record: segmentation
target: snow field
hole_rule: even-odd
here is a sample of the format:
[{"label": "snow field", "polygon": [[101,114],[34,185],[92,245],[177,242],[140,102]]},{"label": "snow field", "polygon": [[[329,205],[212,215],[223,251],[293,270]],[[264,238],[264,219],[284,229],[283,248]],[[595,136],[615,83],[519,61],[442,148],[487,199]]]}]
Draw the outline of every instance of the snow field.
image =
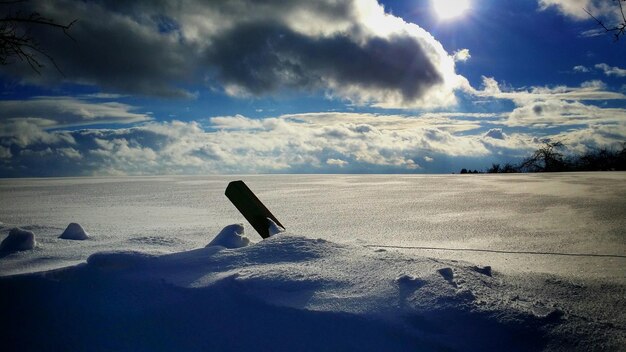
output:
[{"label": "snow field", "polygon": [[[511,351],[556,350],[622,350],[626,343],[626,290],[624,230],[624,173],[573,175],[463,178],[455,177],[302,176],[250,177],[249,185],[289,229],[262,241],[251,228],[234,222],[243,220],[223,197],[222,179],[169,178],[93,180],[21,180],[0,182],[0,192],[17,208],[0,208],[2,232],[18,226],[34,234],[32,250],[5,253],[0,259],[0,325],[3,350],[256,350],[411,350]],[[92,235],[88,241],[68,241],[58,238],[68,219],[78,219]],[[59,204],[70,189],[79,189],[82,196],[69,207],[47,208],[47,204]],[[24,209],[25,201],[45,190],[48,196]],[[473,253],[462,248],[485,250]]]}]

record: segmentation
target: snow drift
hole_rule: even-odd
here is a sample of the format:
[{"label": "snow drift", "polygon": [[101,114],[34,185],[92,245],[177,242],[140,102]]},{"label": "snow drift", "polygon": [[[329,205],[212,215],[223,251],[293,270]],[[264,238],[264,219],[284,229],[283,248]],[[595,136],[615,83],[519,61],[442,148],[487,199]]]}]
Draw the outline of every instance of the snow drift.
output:
[{"label": "snow drift", "polygon": [[[575,343],[562,336],[563,327],[580,320],[554,302],[531,293],[503,275],[464,263],[403,255],[399,253],[296,236],[285,233],[248,246],[240,224],[225,227],[210,246],[173,254],[153,255],[137,252],[102,252],[91,255],[84,264],[54,271],[17,276],[0,279],[0,290],[4,296],[0,303],[2,329],[0,339],[11,351],[18,346],[22,350],[160,350],[215,351],[245,350],[266,351],[289,350],[308,351],[331,350],[387,351],[444,350],[482,351],[525,351],[567,347]],[[585,330],[578,330],[578,336],[584,336]]]}]

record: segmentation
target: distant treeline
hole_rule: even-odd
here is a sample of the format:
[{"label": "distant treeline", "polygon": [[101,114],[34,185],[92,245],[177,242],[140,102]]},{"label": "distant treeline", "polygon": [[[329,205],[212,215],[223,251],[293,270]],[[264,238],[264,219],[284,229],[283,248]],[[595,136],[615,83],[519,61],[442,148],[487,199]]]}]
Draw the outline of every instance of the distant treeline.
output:
[{"label": "distant treeline", "polygon": [[557,172],[580,171],[626,171],[626,142],[622,144],[621,149],[617,150],[606,148],[602,148],[588,151],[584,154],[580,155],[570,155],[566,156],[561,152],[566,146],[561,142],[549,142],[518,164],[506,163],[502,165],[494,163],[490,168],[484,171],[461,169],[460,174],[477,173],[508,173],[531,172]]}]

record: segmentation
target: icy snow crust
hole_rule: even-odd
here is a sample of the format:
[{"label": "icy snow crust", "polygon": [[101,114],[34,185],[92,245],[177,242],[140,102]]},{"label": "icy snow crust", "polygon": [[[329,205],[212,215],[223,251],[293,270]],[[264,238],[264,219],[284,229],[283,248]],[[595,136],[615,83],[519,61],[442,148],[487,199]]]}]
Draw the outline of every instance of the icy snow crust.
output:
[{"label": "icy snow crust", "polygon": [[[157,256],[134,252],[96,253],[89,257],[86,264],[43,274],[32,274],[0,280],[0,288],[6,297],[1,304],[3,325],[3,345],[18,346],[23,350],[250,350],[306,350],[413,351],[417,350],[512,351],[540,350],[563,339],[553,327],[562,323],[566,313],[548,301],[532,299],[502,277],[492,277],[478,272],[469,264],[417,257],[290,235],[286,232],[253,245],[231,250],[216,246]],[[20,323],[9,323],[16,318]]]},{"label": "icy snow crust", "polygon": [[[626,243],[626,173],[596,173],[588,174],[492,176],[268,176],[242,177],[288,229],[262,242],[253,229],[230,224],[244,220],[222,195],[230,177],[0,180],[0,229],[5,234],[16,225],[35,234],[37,242],[33,249],[3,254],[0,264],[0,336],[1,350],[312,350],[456,350],[469,351],[562,350],[622,350],[626,343]],[[93,235],[89,241],[68,241],[57,238],[70,219],[78,219]]]}]

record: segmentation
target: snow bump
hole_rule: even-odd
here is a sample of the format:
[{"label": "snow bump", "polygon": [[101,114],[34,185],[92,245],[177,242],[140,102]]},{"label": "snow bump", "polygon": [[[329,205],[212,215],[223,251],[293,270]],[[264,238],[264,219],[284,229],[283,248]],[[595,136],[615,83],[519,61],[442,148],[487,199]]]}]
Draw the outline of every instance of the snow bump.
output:
[{"label": "snow bump", "polygon": [[34,233],[30,231],[25,230],[18,228],[14,228],[10,230],[8,235],[0,244],[0,252],[13,252],[20,251],[29,250],[33,249],[36,243]]},{"label": "snow bump", "polygon": [[245,232],[243,224],[234,224],[224,227],[218,234],[206,247],[217,246],[221,246],[227,248],[239,248],[248,246],[250,242],[249,238],[245,237]]},{"label": "snow bump", "polygon": [[89,238],[88,234],[79,223],[70,223],[65,230],[65,231],[58,237],[62,239],[77,240],[84,240]]}]

